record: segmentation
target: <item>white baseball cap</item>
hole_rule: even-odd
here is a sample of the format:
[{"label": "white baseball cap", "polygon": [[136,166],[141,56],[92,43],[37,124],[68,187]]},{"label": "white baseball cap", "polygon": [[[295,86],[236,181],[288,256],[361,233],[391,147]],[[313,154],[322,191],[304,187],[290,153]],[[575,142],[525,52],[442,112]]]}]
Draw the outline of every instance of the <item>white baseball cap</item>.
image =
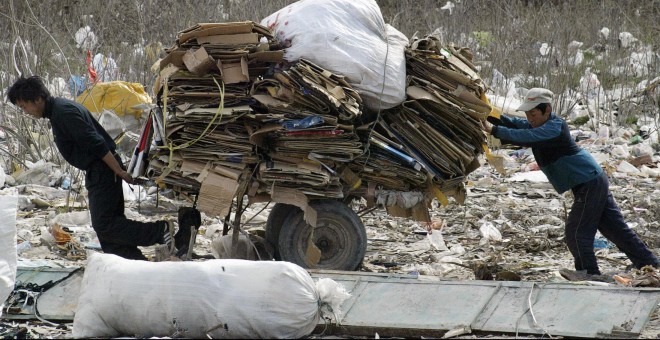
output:
[{"label": "white baseball cap", "polygon": [[553,92],[547,89],[541,88],[531,88],[526,94],[521,105],[517,109],[517,111],[528,111],[534,108],[538,105],[542,103],[552,103]]}]

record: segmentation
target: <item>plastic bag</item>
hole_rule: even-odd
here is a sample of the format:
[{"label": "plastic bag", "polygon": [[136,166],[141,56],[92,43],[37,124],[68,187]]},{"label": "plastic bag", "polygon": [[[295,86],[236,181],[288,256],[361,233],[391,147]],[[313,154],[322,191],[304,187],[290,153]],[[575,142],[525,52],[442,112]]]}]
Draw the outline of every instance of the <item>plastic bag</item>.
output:
[{"label": "plastic bag", "polygon": [[87,89],[75,99],[80,103],[87,108],[90,112],[99,113],[106,109],[111,110],[119,116],[132,115],[137,119],[142,116],[143,110],[139,104],[151,104],[151,99],[145,91],[143,86],[138,83],[132,83],[121,81],[110,81],[112,82],[97,83]]},{"label": "plastic bag", "polygon": [[[217,259],[227,259],[234,258],[232,255],[232,234],[224,235],[213,240],[211,244],[211,251],[213,256]],[[245,234],[240,234],[238,242],[238,253],[236,258],[248,260],[257,260],[257,253],[254,246]]]},{"label": "plastic bag", "polygon": [[4,170],[1,164],[0,166],[0,188],[4,187],[6,180],[6,175]]},{"label": "plastic bag", "polygon": [[499,230],[490,222],[487,222],[483,223],[479,230],[482,236],[482,241],[481,239],[480,244],[482,244],[486,243],[490,241],[495,241],[497,242],[502,241],[502,236]]},{"label": "plastic bag", "polygon": [[440,230],[436,230],[431,233],[427,234],[427,237],[432,248],[439,251],[443,251],[448,250]]},{"label": "plastic bag", "polygon": [[344,75],[349,83],[361,96],[366,107],[374,110],[392,108],[406,99],[405,88],[406,69],[404,50],[408,43],[407,37],[397,30],[385,23],[377,3],[372,0],[303,0],[285,7],[262,20],[261,24],[270,28],[285,47],[285,60],[292,62],[305,58],[333,73]]},{"label": "plastic bag", "polygon": [[341,313],[340,307],[344,301],[348,299],[350,295],[346,290],[344,286],[334,280],[327,278],[321,278],[316,283],[316,288],[319,294],[320,301],[323,301],[321,308],[326,312],[334,314],[335,316]]}]

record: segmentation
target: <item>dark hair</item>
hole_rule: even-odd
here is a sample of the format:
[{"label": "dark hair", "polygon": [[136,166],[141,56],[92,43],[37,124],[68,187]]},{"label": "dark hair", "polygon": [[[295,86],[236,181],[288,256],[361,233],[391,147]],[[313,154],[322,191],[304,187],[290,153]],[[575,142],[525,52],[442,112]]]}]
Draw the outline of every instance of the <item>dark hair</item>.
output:
[{"label": "dark hair", "polygon": [[47,99],[52,96],[39,76],[31,76],[27,78],[20,77],[9,89],[7,95],[10,102],[15,105],[17,101],[31,102],[35,102],[40,98]]},{"label": "dark hair", "polygon": [[551,104],[547,103],[539,103],[535,108],[539,109],[541,112],[541,114],[545,114],[546,112],[547,107],[551,107]]}]

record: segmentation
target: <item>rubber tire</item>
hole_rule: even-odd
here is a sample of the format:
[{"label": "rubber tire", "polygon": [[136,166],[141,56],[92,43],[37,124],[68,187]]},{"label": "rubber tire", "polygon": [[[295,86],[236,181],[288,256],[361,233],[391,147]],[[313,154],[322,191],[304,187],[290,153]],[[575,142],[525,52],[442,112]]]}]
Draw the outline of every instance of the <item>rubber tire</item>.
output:
[{"label": "rubber tire", "polygon": [[313,228],[304,221],[302,210],[298,209],[294,214],[290,214],[283,223],[279,237],[278,246],[281,260],[295,263],[304,268],[309,268],[354,271],[361,265],[366,252],[367,244],[366,230],[359,216],[345,204],[339,201],[331,200],[321,200],[310,203],[317,212],[317,227],[314,231],[314,243],[321,251],[321,258],[318,264],[314,265],[306,260],[305,253],[307,246],[306,241]]},{"label": "rubber tire", "polygon": [[298,211],[302,211],[299,208],[293,205],[281,203],[276,203],[271,210],[266,223],[265,232],[265,239],[274,249],[274,260],[281,260],[278,248],[278,244],[280,231],[285,220],[290,214],[294,214]]}]

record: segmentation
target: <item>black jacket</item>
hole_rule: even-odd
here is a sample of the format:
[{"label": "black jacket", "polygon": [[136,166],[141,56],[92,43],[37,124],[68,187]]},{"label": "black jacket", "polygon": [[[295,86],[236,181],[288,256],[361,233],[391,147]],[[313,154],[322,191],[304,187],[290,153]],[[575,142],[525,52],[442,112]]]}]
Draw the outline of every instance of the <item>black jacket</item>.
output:
[{"label": "black jacket", "polygon": [[84,106],[76,102],[67,99],[50,97],[46,102],[44,117],[50,120],[56,146],[66,161],[77,168],[87,171],[94,161],[100,160],[109,151],[114,152],[117,146],[107,132]]}]

